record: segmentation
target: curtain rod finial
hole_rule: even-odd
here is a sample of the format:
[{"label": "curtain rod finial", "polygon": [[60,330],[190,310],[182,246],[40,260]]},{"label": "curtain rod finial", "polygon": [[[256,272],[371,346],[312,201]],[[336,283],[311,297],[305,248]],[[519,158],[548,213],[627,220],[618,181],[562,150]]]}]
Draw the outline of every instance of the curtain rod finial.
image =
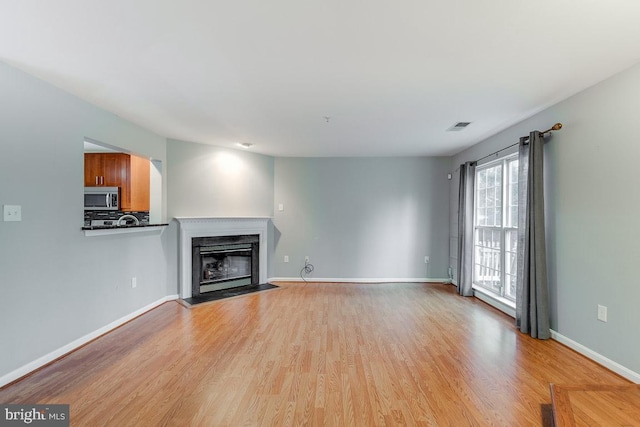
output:
[{"label": "curtain rod finial", "polygon": [[563,126],[562,123],[557,123],[552,126],[551,130],[555,130],[554,131],[562,129]]}]

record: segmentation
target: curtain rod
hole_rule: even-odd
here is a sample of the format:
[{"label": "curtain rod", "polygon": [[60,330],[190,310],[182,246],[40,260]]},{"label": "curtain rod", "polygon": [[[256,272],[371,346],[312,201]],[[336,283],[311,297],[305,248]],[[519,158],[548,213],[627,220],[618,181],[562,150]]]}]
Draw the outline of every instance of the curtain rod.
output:
[{"label": "curtain rod", "polygon": [[[475,164],[476,163],[490,157],[495,155],[512,147],[519,145],[519,142],[518,142],[485,156],[479,159],[475,160]],[[562,129],[562,123],[556,123],[550,128],[544,131],[540,132],[543,135],[550,132],[555,131]],[[529,139],[529,135],[524,137],[525,141]]]}]

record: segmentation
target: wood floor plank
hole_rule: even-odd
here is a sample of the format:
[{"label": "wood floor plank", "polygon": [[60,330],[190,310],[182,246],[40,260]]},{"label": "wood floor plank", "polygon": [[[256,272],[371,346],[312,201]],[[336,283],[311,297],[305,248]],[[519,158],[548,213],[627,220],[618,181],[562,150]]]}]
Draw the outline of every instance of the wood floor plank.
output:
[{"label": "wood floor plank", "polygon": [[[512,319],[474,298],[460,298],[451,285],[424,283],[343,284],[331,283],[282,284],[278,292],[257,293],[188,309],[176,302],[168,302],[16,383],[0,389],[0,403],[70,403],[72,426],[238,426],[242,425],[411,426],[540,426],[543,420],[542,405],[550,404],[549,383],[578,383],[624,385],[631,383],[554,341],[539,341],[519,333]],[[582,416],[594,419],[588,394],[584,395]],[[614,397],[608,396],[608,405],[616,405]]]}]

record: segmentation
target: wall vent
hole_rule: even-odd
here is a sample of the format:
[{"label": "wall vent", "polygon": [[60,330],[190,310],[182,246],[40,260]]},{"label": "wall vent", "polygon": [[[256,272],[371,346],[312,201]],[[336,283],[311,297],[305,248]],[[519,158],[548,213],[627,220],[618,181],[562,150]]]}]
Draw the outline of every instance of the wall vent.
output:
[{"label": "wall vent", "polygon": [[471,122],[457,122],[449,128],[448,127],[447,131],[460,131],[466,128],[467,126],[471,124]]}]

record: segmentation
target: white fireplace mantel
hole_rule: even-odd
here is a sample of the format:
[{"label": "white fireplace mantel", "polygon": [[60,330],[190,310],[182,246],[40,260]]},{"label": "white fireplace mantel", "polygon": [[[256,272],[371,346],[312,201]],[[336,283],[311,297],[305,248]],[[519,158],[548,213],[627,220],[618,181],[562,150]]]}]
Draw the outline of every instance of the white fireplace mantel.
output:
[{"label": "white fireplace mantel", "polygon": [[268,228],[268,224],[271,218],[267,217],[175,217],[179,224],[179,237],[180,295],[183,299],[192,297],[192,238],[254,234],[259,236],[259,277],[260,283],[266,283],[267,279]]}]

